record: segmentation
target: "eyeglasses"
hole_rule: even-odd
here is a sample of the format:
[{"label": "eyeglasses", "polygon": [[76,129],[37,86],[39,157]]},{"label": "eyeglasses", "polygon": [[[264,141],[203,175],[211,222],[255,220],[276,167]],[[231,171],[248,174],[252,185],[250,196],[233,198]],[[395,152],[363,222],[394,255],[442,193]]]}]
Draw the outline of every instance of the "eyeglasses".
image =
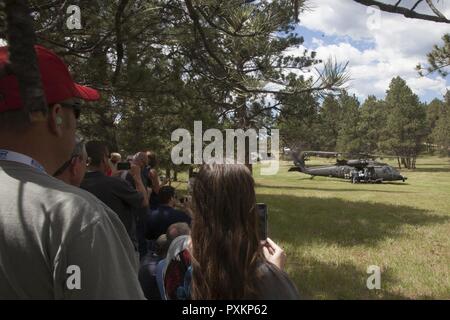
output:
[{"label": "eyeglasses", "polygon": [[63,164],[54,174],[53,176],[56,177],[60,175],[72,164],[73,160],[78,159],[82,159],[80,155],[73,155],[70,159]]},{"label": "eyeglasses", "polygon": [[76,119],[78,120],[80,117],[81,111],[81,107],[80,103],[74,102],[75,103],[70,103],[64,102],[59,104],[62,105],[60,106],[67,108],[71,108],[73,111]]}]

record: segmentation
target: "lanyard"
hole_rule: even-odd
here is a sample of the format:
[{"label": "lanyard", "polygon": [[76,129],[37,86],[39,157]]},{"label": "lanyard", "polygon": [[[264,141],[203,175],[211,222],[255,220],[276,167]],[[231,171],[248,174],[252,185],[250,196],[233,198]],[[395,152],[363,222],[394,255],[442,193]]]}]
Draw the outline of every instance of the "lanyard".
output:
[{"label": "lanyard", "polygon": [[36,169],[41,172],[46,173],[44,167],[36,161],[30,157],[23,154],[7,150],[0,149],[0,160],[17,162],[20,163],[30,166]]}]

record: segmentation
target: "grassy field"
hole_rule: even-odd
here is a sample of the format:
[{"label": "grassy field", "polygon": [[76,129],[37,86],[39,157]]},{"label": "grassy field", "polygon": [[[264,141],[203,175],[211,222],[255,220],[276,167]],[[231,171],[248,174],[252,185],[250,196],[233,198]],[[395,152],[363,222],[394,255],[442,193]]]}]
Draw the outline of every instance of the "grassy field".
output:
[{"label": "grassy field", "polygon": [[[254,170],[258,201],[267,203],[269,208],[269,236],[285,248],[288,256],[288,272],[295,282],[304,299],[450,299],[450,162],[448,158],[419,158],[416,171],[405,170],[401,172],[408,177],[407,183],[361,184],[355,185],[343,180],[321,177],[317,177],[312,180],[307,175],[287,171],[292,163],[283,162],[278,174],[274,176],[260,176],[258,168]],[[370,290],[366,288],[367,268],[370,264],[381,267],[381,290]]]},{"label": "grassy field", "polygon": [[[347,181],[331,178],[317,177],[312,180],[306,175],[296,172],[287,172],[293,162],[282,162],[279,173],[273,176],[260,176],[258,166],[254,166],[254,175],[257,185],[257,200],[269,204],[269,236],[284,248],[288,256],[287,271],[296,284],[303,299],[450,299],[450,158],[429,157],[419,159],[416,171],[402,170],[408,178],[407,183],[359,184],[354,185]],[[367,269],[371,264],[381,267],[381,290],[369,290],[366,285]],[[186,184],[174,182],[173,186],[185,191]]]}]

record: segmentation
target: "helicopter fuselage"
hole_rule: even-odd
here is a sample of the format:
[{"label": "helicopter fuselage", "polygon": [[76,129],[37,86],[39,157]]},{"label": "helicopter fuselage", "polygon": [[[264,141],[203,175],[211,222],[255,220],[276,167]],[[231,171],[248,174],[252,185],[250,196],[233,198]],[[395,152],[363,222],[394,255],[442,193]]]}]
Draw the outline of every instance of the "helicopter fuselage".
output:
[{"label": "helicopter fuselage", "polygon": [[338,160],[335,165],[316,166],[308,167],[305,164],[305,158],[302,154],[301,158],[296,157],[294,162],[295,166],[288,171],[297,171],[314,176],[334,177],[336,178],[347,179],[355,183],[377,183],[385,181],[405,181],[407,178],[402,175],[393,167],[387,164],[365,159],[343,160]]}]

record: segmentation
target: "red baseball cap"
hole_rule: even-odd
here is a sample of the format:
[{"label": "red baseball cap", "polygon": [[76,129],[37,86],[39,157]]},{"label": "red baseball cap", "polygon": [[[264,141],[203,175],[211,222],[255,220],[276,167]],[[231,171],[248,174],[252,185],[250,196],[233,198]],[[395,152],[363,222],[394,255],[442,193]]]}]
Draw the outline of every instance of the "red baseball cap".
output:
[{"label": "red baseball cap", "polygon": [[[37,45],[35,47],[43,87],[46,99],[48,104],[53,104],[73,98],[79,98],[83,100],[90,101],[98,100],[100,96],[97,90],[77,84],[73,80],[69,72],[67,67],[60,57],[51,51],[41,46]],[[22,105],[19,89],[18,81],[15,75],[9,75],[0,79],[0,112],[21,109]],[[5,64],[9,61],[8,47],[4,46],[0,48],[0,65]]]}]

